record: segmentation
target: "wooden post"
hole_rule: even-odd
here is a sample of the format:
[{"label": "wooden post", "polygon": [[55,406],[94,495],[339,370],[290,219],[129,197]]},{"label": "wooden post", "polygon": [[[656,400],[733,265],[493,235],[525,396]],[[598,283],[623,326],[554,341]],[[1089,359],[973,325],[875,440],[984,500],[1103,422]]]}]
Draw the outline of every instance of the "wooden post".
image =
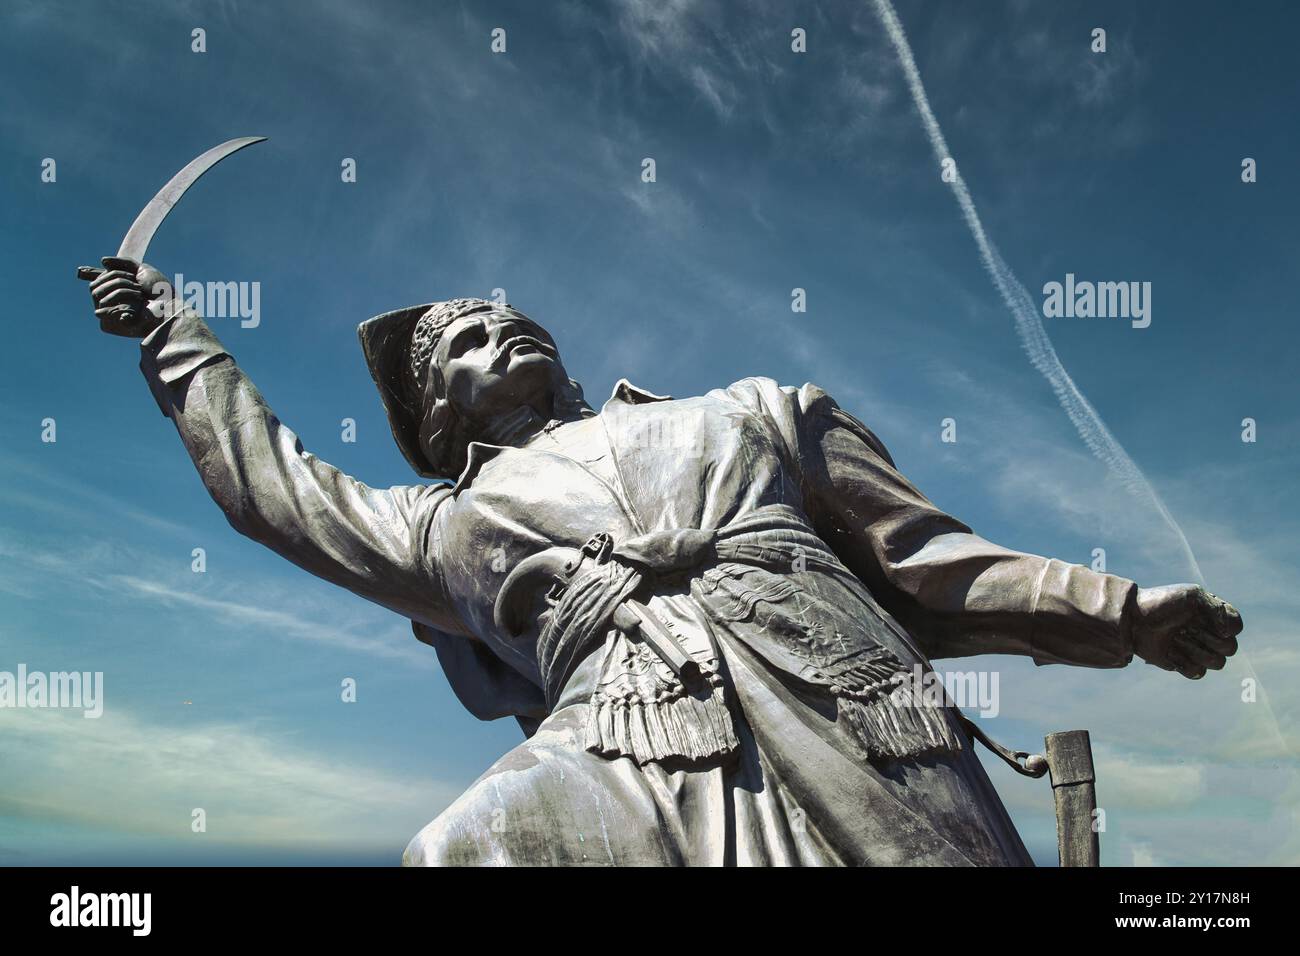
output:
[{"label": "wooden post", "polygon": [[1062,867],[1099,867],[1099,837],[1094,818],[1096,808],[1095,775],[1088,731],[1076,730],[1050,734],[1045,737],[1046,754],[1057,814],[1059,862]]}]

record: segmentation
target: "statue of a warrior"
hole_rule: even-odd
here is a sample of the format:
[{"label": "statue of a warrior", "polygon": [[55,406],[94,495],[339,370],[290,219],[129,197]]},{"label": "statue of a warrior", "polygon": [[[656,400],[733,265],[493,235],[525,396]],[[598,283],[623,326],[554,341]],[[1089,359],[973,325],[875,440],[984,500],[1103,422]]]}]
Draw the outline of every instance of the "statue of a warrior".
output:
[{"label": "statue of a warrior", "polygon": [[1131,580],[993,545],[935,506],[904,477],[877,436],[814,384],[790,387],[750,377],[694,398],[670,399],[621,381],[599,411],[588,404],[546,329],[514,308],[468,297],[401,309],[361,324],[361,344],[399,446],[419,476],[448,480],[384,489],[371,488],[305,451],[198,314],[166,309],[160,272],[127,260],[108,260],[91,293],[105,331],[141,337],[142,369],[163,412],[172,419],[206,487],[236,529],[318,576],[411,619],[417,637],[432,647],[461,702],[478,718],[516,717],[527,737],[409,842],[408,864],[1028,864],[1030,858],[976,755],[955,707],[898,693],[901,678],[939,658],[987,654],[1025,654],[1038,662],[1121,668],[1135,657],[1196,680],[1235,652],[1241,619],[1232,607],[1192,584],[1141,589]]}]

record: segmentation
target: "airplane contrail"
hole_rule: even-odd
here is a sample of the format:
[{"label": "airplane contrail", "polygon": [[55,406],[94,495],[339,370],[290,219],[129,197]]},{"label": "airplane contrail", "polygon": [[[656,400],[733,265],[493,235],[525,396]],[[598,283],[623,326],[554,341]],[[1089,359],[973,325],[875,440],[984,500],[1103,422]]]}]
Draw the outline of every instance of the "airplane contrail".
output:
[{"label": "airplane contrail", "polygon": [[[1187,538],[1143,472],[1114,437],[1063,366],[1045,330],[1033,298],[1003,259],[984,229],[958,165],[952,186],[961,210],[978,247],[985,268],[1013,316],[1022,344],[1034,367],[1048,380],[1060,403],[1086,445],[1136,497],[1153,505],[1171,530],[1175,533],[1197,584],[1205,585],[1203,576]],[[933,113],[905,33],[890,0],[872,0],[899,58],[911,95],[939,163],[951,157],[939,125]],[[1256,686],[1281,748],[1290,750],[1279,723],[1248,655],[1243,650],[1237,657]]]},{"label": "airplane contrail", "polygon": [[[1089,449],[1112,471],[1132,494],[1152,505],[1176,536],[1196,583],[1204,584],[1202,572],[1185,535],[1145,475],[1114,436],[1064,368],[1048,336],[1033,298],[1004,260],[985,231],[961,172],[958,163],[952,187],[964,218],[976,242],[984,266],[1014,318],[1021,343],[1033,366],[1047,379],[1064,411]],[[913,100],[938,162],[952,157],[931,107],[907,38],[890,0],[874,0],[875,8],[898,55]]]}]

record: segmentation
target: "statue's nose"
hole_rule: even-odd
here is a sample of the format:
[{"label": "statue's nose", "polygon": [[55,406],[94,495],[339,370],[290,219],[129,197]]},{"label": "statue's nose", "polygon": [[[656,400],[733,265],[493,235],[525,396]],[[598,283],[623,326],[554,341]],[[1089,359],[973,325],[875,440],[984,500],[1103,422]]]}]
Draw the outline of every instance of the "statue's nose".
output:
[{"label": "statue's nose", "polygon": [[493,334],[495,341],[500,342],[512,337],[529,331],[523,323],[513,317],[500,317],[495,320],[493,326]]}]

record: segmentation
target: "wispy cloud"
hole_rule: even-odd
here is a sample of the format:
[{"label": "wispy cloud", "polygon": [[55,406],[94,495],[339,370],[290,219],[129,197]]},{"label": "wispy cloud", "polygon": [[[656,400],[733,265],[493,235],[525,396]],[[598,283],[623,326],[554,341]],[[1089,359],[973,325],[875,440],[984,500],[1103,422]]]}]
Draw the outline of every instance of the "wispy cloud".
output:
[{"label": "wispy cloud", "polygon": [[708,16],[701,14],[702,3],[692,0],[623,0],[615,8],[621,35],[628,40],[637,60],[644,68],[685,77],[700,97],[724,120],[732,117],[738,93],[728,75],[732,72],[719,63],[719,50],[727,47],[710,41],[714,36]]},{"label": "wispy cloud", "polygon": [[[7,768],[0,803],[0,818],[82,825],[102,831],[231,843],[324,847],[389,846],[397,848],[453,798],[456,788],[429,778],[403,776],[305,748],[291,737],[262,726],[232,723],[159,723],[136,716],[119,706],[110,706],[99,720],[83,720],[78,712],[0,708],[0,762]],[[192,809],[206,811],[207,833],[191,832]]]},{"label": "wispy cloud", "polygon": [[[33,600],[62,600],[70,584],[79,593],[91,587],[103,601],[142,600],[160,607],[193,609],[209,624],[219,624],[240,633],[253,626],[273,639],[289,639],[390,660],[432,671],[437,669],[436,658],[412,636],[404,621],[386,612],[365,607],[363,602],[344,593],[306,596],[293,587],[242,574],[224,574],[221,583],[209,582],[206,575],[182,572],[157,557],[116,542],[83,537],[60,550],[45,548],[11,530],[0,543],[0,590]],[[360,614],[389,622],[377,629],[371,624],[353,629],[338,624]],[[136,574],[121,574],[114,568],[132,568]]]},{"label": "wispy cloud", "polygon": [[381,640],[343,630],[318,620],[305,619],[296,614],[256,605],[213,597],[129,575],[108,574],[94,581],[97,586],[112,588],[118,586],[135,595],[169,606],[182,606],[197,609],[209,620],[221,620],[233,626],[250,625],[266,629],[267,633],[299,640],[324,644],[340,649],[401,661],[432,670],[436,669],[435,660],[424,647],[411,640],[396,642]]},{"label": "wispy cloud", "polygon": [[119,496],[107,492],[95,484],[12,454],[0,455],[0,499],[23,508],[39,510],[66,520],[72,518],[86,523],[101,524],[107,514],[125,522],[180,537],[194,538],[193,530],[163,515],[139,508]]}]

